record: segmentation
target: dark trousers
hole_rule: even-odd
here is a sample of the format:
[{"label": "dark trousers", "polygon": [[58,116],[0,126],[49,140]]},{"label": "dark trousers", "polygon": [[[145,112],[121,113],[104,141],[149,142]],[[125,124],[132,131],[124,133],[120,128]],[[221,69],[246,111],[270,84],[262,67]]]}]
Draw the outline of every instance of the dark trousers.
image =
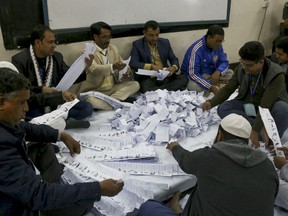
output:
[{"label": "dark trousers", "polygon": [[[93,107],[92,106],[89,102],[84,101],[80,101],[76,104],[69,110],[67,119],[68,118],[73,118],[77,120],[81,120],[92,115],[93,111]],[[37,106],[30,106],[27,115],[28,116],[31,118],[37,117],[42,115],[45,114],[44,109],[43,107]]]},{"label": "dark trousers", "polygon": [[[61,176],[63,173],[64,165],[60,164],[56,158],[54,148],[52,144],[48,143],[28,143],[28,156],[33,163],[40,172],[41,175],[44,180],[50,183],[61,183]],[[58,209],[41,212],[41,216],[81,216],[89,212],[93,206],[93,203],[89,202],[89,204],[78,206],[76,205],[70,208]]]},{"label": "dark trousers", "polygon": [[92,107],[91,103],[84,101],[80,101],[72,107],[69,111],[68,114],[68,118],[73,118],[77,120],[81,120],[92,115],[93,111],[93,107]]},{"label": "dark trousers", "polygon": [[60,164],[57,159],[55,155],[55,151],[53,145],[49,143],[32,143],[32,142],[28,144],[28,156],[33,163],[40,172],[41,175],[44,180],[50,183],[54,183],[58,182],[59,184],[63,171],[64,165]]},{"label": "dark trousers", "polygon": [[161,202],[154,200],[147,200],[146,202],[141,205],[138,212],[138,216],[156,215],[159,216],[179,216],[182,214],[178,214],[172,211],[168,206]]},{"label": "dark trousers", "polygon": [[140,92],[144,93],[148,91],[154,91],[158,89],[165,89],[169,91],[173,91],[182,90],[186,89],[186,86],[188,82],[188,80],[187,76],[183,75],[178,75],[174,74],[170,77],[166,77],[163,81],[159,81],[155,78],[146,78],[145,76],[146,79],[139,81],[141,80],[138,81],[140,85]]}]

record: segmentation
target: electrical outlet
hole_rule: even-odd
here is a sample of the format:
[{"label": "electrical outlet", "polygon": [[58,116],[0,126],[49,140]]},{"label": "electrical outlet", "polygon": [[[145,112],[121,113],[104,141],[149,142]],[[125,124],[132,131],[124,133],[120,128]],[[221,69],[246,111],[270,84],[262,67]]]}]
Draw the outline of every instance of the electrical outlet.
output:
[{"label": "electrical outlet", "polygon": [[269,1],[268,0],[264,0],[262,6],[262,8],[267,8],[269,5]]}]

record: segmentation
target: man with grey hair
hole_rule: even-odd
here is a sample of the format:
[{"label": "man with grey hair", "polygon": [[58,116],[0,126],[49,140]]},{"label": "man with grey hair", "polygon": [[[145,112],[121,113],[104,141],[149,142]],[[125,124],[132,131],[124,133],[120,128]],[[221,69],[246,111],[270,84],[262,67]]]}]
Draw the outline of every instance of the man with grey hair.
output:
[{"label": "man with grey hair", "polygon": [[[0,204],[0,215],[11,216],[17,215],[34,216],[39,215],[39,211],[45,211],[45,216],[54,215],[52,216],[61,215],[82,215],[93,206],[94,202],[100,200],[101,196],[113,196],[119,193],[122,189],[124,184],[113,179],[107,179],[100,182],[79,183],[72,185],[67,185],[47,182],[41,176],[36,174],[35,168],[33,164],[29,159],[27,155],[27,148],[25,139],[39,142],[38,147],[45,144],[41,142],[50,142],[63,141],[70,151],[70,154],[80,153],[80,144],[69,135],[52,128],[46,125],[34,125],[20,120],[25,116],[28,109],[28,102],[30,95],[30,82],[22,75],[8,68],[0,68],[0,159]],[[46,163],[48,167],[55,164]]]},{"label": "man with grey hair", "polygon": [[[28,102],[29,106],[31,105],[29,104],[38,104],[43,107],[48,106],[54,106],[56,102],[57,103],[63,103],[67,94],[68,97],[69,93],[70,92],[52,92],[48,94],[44,93],[35,93],[31,88],[30,94],[30,98]],[[70,123],[69,122],[67,126],[64,118],[60,117],[48,124],[50,126],[61,131],[65,129],[72,128]],[[7,61],[0,61],[0,68],[8,68],[18,73],[19,73],[18,69],[11,63]],[[33,122],[33,117],[32,119],[29,117],[25,116],[25,120],[27,121],[31,121],[32,124]],[[42,87],[45,88],[50,88],[48,87]]]},{"label": "man with grey hair", "polygon": [[138,216],[152,215],[163,216],[175,216],[180,214],[184,216],[193,215],[241,215],[250,216],[254,215],[269,216],[273,215],[274,203],[275,198],[278,188],[279,181],[274,167],[267,155],[259,150],[256,150],[248,146],[248,142],[252,128],[249,122],[242,116],[235,114],[231,114],[223,118],[220,124],[215,141],[211,148],[207,147],[191,152],[183,148],[179,143],[175,142],[169,143],[167,147],[172,153],[174,157],[183,171],[189,174],[194,174],[197,178],[197,184],[193,189],[185,207],[183,211],[174,203],[179,201],[179,197],[174,198],[169,208],[156,201],[149,200],[140,207]]}]

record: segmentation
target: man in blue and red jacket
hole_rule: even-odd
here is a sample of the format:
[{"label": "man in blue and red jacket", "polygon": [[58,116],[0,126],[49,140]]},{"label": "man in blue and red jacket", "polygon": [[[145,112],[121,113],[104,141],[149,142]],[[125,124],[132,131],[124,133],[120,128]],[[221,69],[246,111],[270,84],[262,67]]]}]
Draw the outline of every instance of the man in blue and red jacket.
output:
[{"label": "man in blue and red jacket", "polygon": [[219,90],[219,80],[228,80],[231,75],[230,73],[227,73],[229,65],[226,54],[223,49],[222,44],[224,40],[224,31],[222,27],[218,25],[213,25],[209,27],[207,33],[203,37],[192,44],[188,49],[185,55],[181,68],[181,74],[184,74],[188,76],[189,80],[187,87],[188,90],[199,91],[212,91],[215,95]]}]

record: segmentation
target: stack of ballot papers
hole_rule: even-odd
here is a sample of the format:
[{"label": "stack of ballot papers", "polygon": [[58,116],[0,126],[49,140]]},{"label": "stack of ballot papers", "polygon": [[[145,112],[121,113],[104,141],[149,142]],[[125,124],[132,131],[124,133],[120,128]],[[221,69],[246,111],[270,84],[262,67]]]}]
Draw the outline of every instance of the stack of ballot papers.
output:
[{"label": "stack of ballot papers", "polygon": [[187,137],[194,137],[208,130],[209,126],[214,124],[219,123],[220,119],[216,112],[215,108],[209,111],[202,112],[201,105],[205,100],[201,94],[191,91],[176,91],[158,90],[151,92],[147,92],[137,99],[132,106],[123,108],[117,109],[114,117],[111,121],[113,128],[131,132],[135,143],[147,142],[150,144],[157,144],[166,143],[172,140],[182,140]]},{"label": "stack of ballot papers", "polygon": [[[180,190],[185,190],[193,186],[196,182],[196,178],[183,172],[170,152],[166,148],[167,143],[172,140],[182,141],[190,137],[194,137],[193,142],[188,143],[194,148],[209,146],[214,141],[215,133],[209,130],[210,126],[215,129],[220,120],[214,108],[208,112],[203,112],[200,106],[205,100],[202,95],[195,92],[184,91],[170,92],[165,90],[143,93],[131,106],[126,106],[108,97],[93,92],[87,93],[113,103],[116,110],[112,112],[102,128],[98,123],[96,131],[92,122],[92,126],[85,132],[69,130],[67,132],[81,144],[81,153],[74,158],[71,157],[67,148],[61,141],[56,144],[60,147],[60,162],[64,164],[66,170],[63,175],[64,181],[69,184],[80,182],[101,181],[108,178],[124,181],[124,188],[119,194],[113,197],[102,197],[100,201],[94,203],[95,209],[104,215],[116,215],[123,216],[137,208],[148,199],[153,199],[161,193],[168,194],[172,187],[176,187]],[[201,142],[194,143],[195,138],[206,132],[208,135],[201,138]],[[98,113],[96,113],[94,118],[98,119]]]}]

